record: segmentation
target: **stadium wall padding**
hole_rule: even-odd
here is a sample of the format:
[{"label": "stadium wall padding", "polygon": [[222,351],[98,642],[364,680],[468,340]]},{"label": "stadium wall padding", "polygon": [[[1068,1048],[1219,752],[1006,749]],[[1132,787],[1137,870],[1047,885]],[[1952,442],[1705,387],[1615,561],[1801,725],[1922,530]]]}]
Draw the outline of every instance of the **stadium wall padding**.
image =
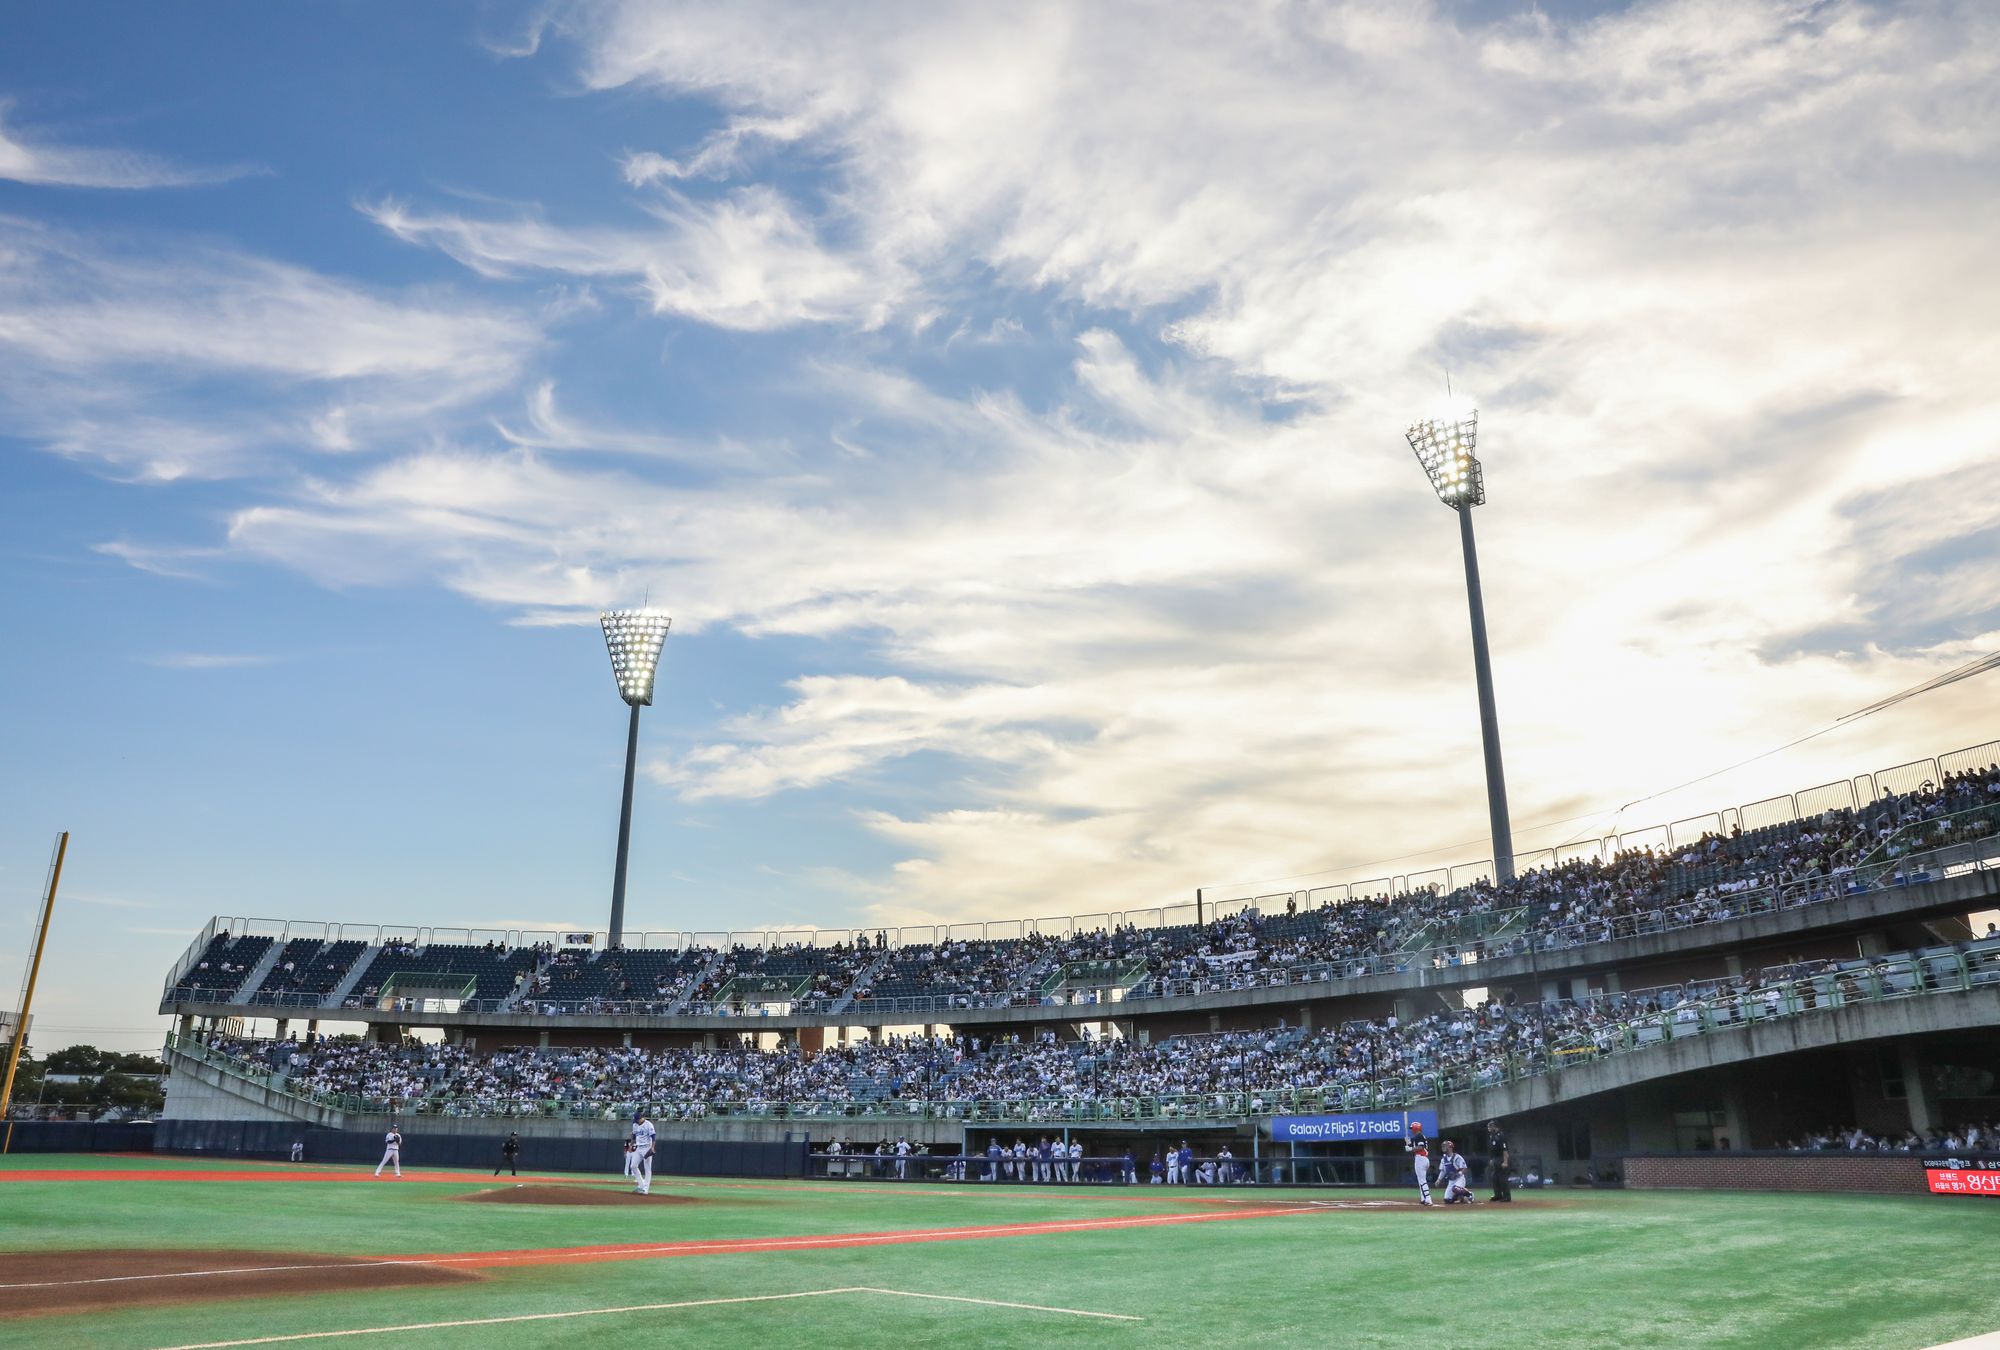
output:
[{"label": "stadium wall padding", "polygon": [[[1624,1155],[1620,1161],[1626,1189],[1692,1189],[1891,1194],[1924,1194],[1928,1189],[1921,1155],[1913,1154],[1735,1152],[1656,1155]],[[1966,1154],[1972,1158],[1988,1158],[1989,1154]]]},{"label": "stadium wall padding", "polygon": [[0,1135],[11,1133],[5,1144],[10,1153],[148,1152],[152,1150],[155,1126],[151,1123],[102,1123],[67,1121],[18,1121],[0,1124]]},{"label": "stadium wall padding", "polygon": [[[167,1154],[287,1159],[294,1141],[303,1140],[308,1162],[376,1163],[382,1156],[383,1136],[379,1132],[304,1128],[290,1122],[167,1119],[153,1127],[152,1149]],[[808,1141],[803,1137],[786,1142],[658,1139],[655,1175],[797,1178],[807,1174]],[[522,1169],[619,1175],[623,1167],[622,1143],[595,1139],[536,1137],[523,1133],[519,1163]],[[499,1161],[505,1130],[486,1134],[429,1134],[416,1127],[403,1132],[402,1163],[407,1168],[492,1166]]]}]

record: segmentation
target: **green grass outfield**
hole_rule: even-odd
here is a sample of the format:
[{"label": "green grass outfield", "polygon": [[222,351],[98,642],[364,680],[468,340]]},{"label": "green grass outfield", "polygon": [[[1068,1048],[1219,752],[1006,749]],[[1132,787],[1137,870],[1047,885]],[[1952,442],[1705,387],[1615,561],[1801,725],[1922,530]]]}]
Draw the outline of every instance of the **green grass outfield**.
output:
[{"label": "green grass outfield", "polygon": [[[1547,1192],[1466,1212],[1315,1210],[1249,1219],[841,1249],[721,1254],[486,1270],[477,1283],[348,1293],[303,1294],[0,1321],[0,1346],[143,1348],[858,1287],[989,1300],[973,1304],[855,1293],[288,1342],[295,1346],[431,1346],[491,1350],[585,1342],[594,1346],[1051,1346],[1457,1346],[1660,1345],[1923,1347],[2000,1328],[2000,1296],[1981,1254],[2000,1236],[2000,1204],[1981,1198]],[[187,1246],[358,1255],[425,1254],[1069,1221],[1203,1209],[1152,1189],[660,1181],[654,1191],[702,1198],[701,1206],[585,1208],[467,1204],[455,1198],[496,1184],[480,1172],[447,1182],[372,1182],[365,1168],[338,1182],[0,1181],[0,1251]],[[0,1170],[242,1168],[235,1161],[35,1156],[0,1157]],[[1252,1204],[1271,1198],[1382,1199],[1383,1192],[1315,1193],[1238,1188],[1194,1194]],[[1144,1319],[1126,1322],[994,1305],[1031,1304]]]}]

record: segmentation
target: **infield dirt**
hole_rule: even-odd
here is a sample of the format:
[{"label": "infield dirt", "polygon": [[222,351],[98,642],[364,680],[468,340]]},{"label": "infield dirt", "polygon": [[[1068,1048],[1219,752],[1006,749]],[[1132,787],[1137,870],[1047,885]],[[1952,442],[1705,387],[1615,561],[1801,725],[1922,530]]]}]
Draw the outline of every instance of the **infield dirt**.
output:
[{"label": "infield dirt", "polygon": [[289,1252],[182,1249],[105,1249],[0,1253],[0,1318],[7,1319],[125,1307],[308,1293],[357,1291],[467,1283],[483,1277],[447,1267]]}]

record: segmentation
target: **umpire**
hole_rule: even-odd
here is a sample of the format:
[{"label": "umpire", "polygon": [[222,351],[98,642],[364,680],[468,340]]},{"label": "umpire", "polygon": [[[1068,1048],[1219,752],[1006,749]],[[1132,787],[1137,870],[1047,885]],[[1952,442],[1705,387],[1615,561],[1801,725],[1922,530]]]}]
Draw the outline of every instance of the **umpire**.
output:
[{"label": "umpire", "polygon": [[1511,1202],[1511,1184],[1510,1180],[1511,1162],[1507,1138],[1498,1120],[1494,1119],[1487,1122],[1488,1148],[1488,1161],[1493,1189],[1492,1199],[1496,1202]]},{"label": "umpire", "polygon": [[503,1167],[511,1169],[512,1175],[518,1176],[518,1157],[521,1147],[517,1131],[510,1133],[501,1146],[501,1162],[496,1167],[494,1175],[498,1176]]}]

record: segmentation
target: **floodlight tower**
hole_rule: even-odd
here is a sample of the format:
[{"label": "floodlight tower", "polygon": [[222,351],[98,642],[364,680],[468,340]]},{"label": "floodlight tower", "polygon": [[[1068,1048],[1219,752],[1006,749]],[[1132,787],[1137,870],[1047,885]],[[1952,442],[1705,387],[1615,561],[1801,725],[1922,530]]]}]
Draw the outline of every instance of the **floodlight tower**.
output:
[{"label": "floodlight tower", "polygon": [[1405,436],[1441,502],[1458,515],[1468,595],[1496,881],[1503,884],[1514,878],[1514,860],[1486,630],[1471,511],[1485,502],[1482,467],[1475,454],[1478,414],[1474,408],[1412,423]]},{"label": "floodlight tower", "polygon": [[667,615],[646,609],[609,611],[601,614],[601,624],[620,695],[630,708],[621,808],[607,949],[621,947],[639,726],[640,708],[652,704],[657,666],[671,621]]}]

